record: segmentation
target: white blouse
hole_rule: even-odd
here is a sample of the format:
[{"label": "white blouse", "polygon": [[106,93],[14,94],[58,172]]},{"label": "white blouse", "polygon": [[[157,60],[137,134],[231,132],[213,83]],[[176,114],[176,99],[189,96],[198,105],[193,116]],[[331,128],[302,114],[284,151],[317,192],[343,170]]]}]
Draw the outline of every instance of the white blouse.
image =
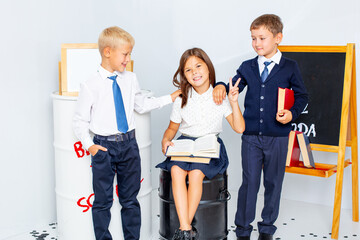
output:
[{"label": "white blouse", "polygon": [[221,105],[216,105],[213,100],[212,91],[213,93],[213,88],[212,86],[204,93],[200,95],[192,88],[189,91],[187,104],[182,108],[181,107],[182,98],[178,97],[174,102],[171,115],[170,120],[175,123],[180,123],[179,132],[186,135],[194,137],[198,137],[203,136],[209,134],[219,134],[222,130],[222,122],[223,118],[228,116],[232,113],[232,109],[227,98],[223,102]]}]

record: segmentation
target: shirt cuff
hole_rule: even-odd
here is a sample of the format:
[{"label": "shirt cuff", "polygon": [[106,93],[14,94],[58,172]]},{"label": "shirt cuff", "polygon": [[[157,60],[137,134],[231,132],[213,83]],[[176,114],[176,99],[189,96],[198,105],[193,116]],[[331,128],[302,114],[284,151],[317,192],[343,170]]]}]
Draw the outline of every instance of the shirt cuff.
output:
[{"label": "shirt cuff", "polygon": [[163,106],[170,104],[173,102],[171,96],[172,95],[166,95],[164,96],[163,96],[159,98],[162,105]]},{"label": "shirt cuff", "polygon": [[82,142],[85,149],[88,150],[89,148],[90,147],[95,144],[94,143],[91,139],[92,138],[87,138],[89,139],[85,139],[84,142]]}]

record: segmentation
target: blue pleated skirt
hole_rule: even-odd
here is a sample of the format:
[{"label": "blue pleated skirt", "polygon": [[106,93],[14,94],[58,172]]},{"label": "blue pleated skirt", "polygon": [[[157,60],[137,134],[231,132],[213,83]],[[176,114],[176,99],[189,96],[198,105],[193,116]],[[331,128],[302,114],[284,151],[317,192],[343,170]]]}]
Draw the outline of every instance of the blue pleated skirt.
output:
[{"label": "blue pleated skirt", "polygon": [[[196,163],[176,161],[172,161],[171,162],[170,157],[166,158],[163,162],[155,166],[158,168],[164,169],[170,172],[172,166],[176,165],[186,171],[189,171],[197,169],[201,170],[208,179],[211,179],[218,174],[223,174],[227,168],[229,163],[227,154],[225,146],[222,140],[218,137],[217,139],[220,144],[220,158],[212,158],[209,163],[210,164],[200,163]],[[182,135],[177,139],[197,139],[195,138]]]}]

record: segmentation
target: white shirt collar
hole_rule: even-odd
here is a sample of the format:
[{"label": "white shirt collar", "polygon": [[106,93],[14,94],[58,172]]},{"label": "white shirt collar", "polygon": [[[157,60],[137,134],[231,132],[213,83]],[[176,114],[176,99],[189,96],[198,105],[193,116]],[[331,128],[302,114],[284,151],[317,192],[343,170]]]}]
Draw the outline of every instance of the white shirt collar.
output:
[{"label": "white shirt collar", "polygon": [[121,73],[117,71],[115,71],[112,73],[107,70],[100,65],[98,69],[98,71],[100,75],[103,80],[108,78],[109,77],[114,75],[118,75],[118,77]]},{"label": "white shirt collar", "polygon": [[281,54],[280,50],[277,50],[276,54],[274,56],[269,59],[263,56],[259,56],[258,59],[258,64],[262,66],[264,62],[269,61],[269,60],[275,63],[275,64],[279,64],[282,56],[282,52]]},{"label": "white shirt collar", "polygon": [[190,97],[194,99],[201,98],[207,98],[209,95],[212,96],[212,92],[213,88],[211,84],[210,85],[210,86],[208,90],[202,94],[198,94],[193,87],[192,89],[191,87],[191,91],[190,95],[191,93]]}]

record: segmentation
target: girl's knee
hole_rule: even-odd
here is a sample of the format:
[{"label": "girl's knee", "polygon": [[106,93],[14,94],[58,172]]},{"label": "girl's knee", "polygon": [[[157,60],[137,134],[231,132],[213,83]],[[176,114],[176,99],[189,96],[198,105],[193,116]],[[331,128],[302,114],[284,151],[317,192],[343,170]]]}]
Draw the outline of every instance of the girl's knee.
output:
[{"label": "girl's knee", "polygon": [[187,174],[187,171],[183,170],[183,169],[176,165],[175,165],[171,167],[171,175],[172,179],[179,178],[185,178]]},{"label": "girl's knee", "polygon": [[178,166],[177,165],[173,165],[171,168],[171,174],[176,173],[182,173],[186,171],[184,170]]},{"label": "girl's knee", "polygon": [[189,172],[189,181],[195,181],[199,182],[200,181],[202,182],[205,176],[203,172],[200,170],[196,169]]}]

